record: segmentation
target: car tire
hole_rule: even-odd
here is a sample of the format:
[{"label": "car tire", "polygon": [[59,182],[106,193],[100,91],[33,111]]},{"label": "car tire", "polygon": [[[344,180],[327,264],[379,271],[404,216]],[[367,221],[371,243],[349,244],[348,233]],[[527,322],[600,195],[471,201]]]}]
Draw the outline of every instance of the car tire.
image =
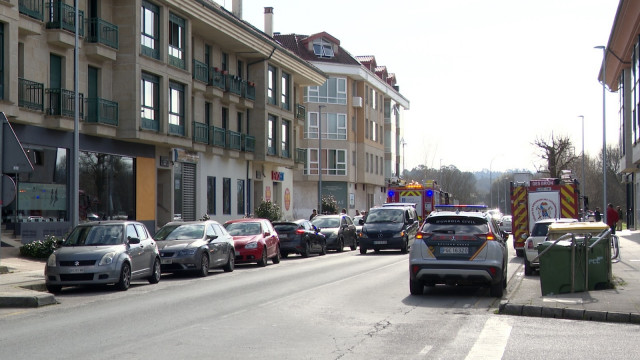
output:
[{"label": "car tire", "polygon": [[265,246],[262,251],[261,259],[257,262],[258,266],[263,267],[267,266],[267,260],[268,262],[267,253],[267,249]]},{"label": "car tire", "polygon": [[360,253],[361,255],[365,255],[367,253],[367,249],[362,247],[361,245],[360,247]]},{"label": "car tire", "polygon": [[407,254],[408,252],[408,239],[404,239],[402,246],[400,250],[402,254]]},{"label": "car tire", "polygon": [[209,264],[209,259],[208,254],[204,253],[201,255],[200,262],[200,266],[198,272],[198,276],[200,277],[204,277],[208,276],[210,263]]},{"label": "car tire", "polygon": [[516,249],[516,256],[519,257],[524,257],[524,249]]},{"label": "car tire", "polygon": [[46,287],[47,291],[53,294],[57,294],[61,292],[62,286],[58,285],[46,285]]},{"label": "car tire", "polygon": [[502,298],[504,294],[503,280],[502,278],[499,282],[491,284],[490,287],[490,295],[491,297]]},{"label": "car tire", "polygon": [[342,252],[344,251],[344,241],[341,237],[337,242],[337,247],[336,251],[341,253]]},{"label": "car tire", "polygon": [[323,256],[327,254],[327,249],[326,242],[327,241],[323,242],[320,253],[318,254],[321,256]]},{"label": "car tire", "polygon": [[121,268],[118,284],[117,282],[116,287],[118,290],[125,291],[130,287],[131,279],[131,268],[128,262],[124,262]]},{"label": "car tire", "polygon": [[304,246],[303,251],[302,249],[301,255],[304,259],[305,258],[309,257],[310,253],[310,245],[308,239],[305,239]]},{"label": "car tire", "polygon": [[410,287],[410,291],[411,295],[423,295],[424,291],[424,285],[420,282],[419,281],[410,279],[409,283]]},{"label": "car tire", "polygon": [[235,254],[232,252],[230,252],[227,264],[223,267],[223,271],[226,272],[233,272],[235,267]]},{"label": "car tire", "polygon": [[531,264],[525,256],[524,261],[524,272],[526,276],[530,276],[533,275],[533,269],[531,265]]},{"label": "car tire", "polygon": [[288,252],[281,252],[281,258],[287,258],[289,254]]},{"label": "car tire", "polygon": [[160,260],[159,258],[155,258],[154,262],[151,276],[147,279],[150,284],[155,284],[159,282],[161,277],[161,269]]},{"label": "car tire", "polygon": [[353,239],[353,243],[351,244],[350,249],[353,251],[357,249],[357,244],[355,239]]},{"label": "car tire", "polygon": [[280,262],[280,250],[279,245],[276,250],[275,255],[272,259],[272,263],[275,264],[281,263]]}]

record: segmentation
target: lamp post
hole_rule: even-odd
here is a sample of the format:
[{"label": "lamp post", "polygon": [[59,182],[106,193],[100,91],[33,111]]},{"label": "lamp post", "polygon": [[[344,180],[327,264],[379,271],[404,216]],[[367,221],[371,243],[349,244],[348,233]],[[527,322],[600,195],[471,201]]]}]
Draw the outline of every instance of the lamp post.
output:
[{"label": "lamp post", "polygon": [[400,143],[402,146],[402,170],[400,176],[403,176],[405,168],[405,145],[407,144],[403,137],[402,139],[401,137]]},{"label": "lamp post", "polygon": [[582,216],[584,221],[585,212],[586,212],[584,197],[585,199],[585,164],[584,143],[584,116],[582,115],[577,116],[580,117],[582,121],[582,184],[581,188],[582,198],[582,202],[581,207],[582,205],[583,212]]},{"label": "lamp post", "polygon": [[319,177],[318,186],[318,213],[322,215],[322,144],[321,140],[322,134],[321,136],[322,128],[322,108],[326,107],[323,105],[319,105],[318,124],[318,144],[319,148],[318,153],[318,172]]},{"label": "lamp post", "polygon": [[603,120],[603,146],[602,150],[603,166],[603,200],[602,217],[605,223],[607,222],[606,209],[607,211],[607,193],[606,170],[606,104],[605,100],[606,98],[606,58],[607,48],[604,46],[597,46],[593,48],[600,49],[603,51],[603,56],[601,68],[602,76],[602,106],[603,114],[602,112]]},{"label": "lamp post", "polygon": [[492,164],[496,157],[501,156],[501,154],[496,156],[495,156],[491,159],[490,166],[490,179],[489,183],[490,191],[490,208],[492,208],[493,207],[492,202],[493,198],[492,197]]}]

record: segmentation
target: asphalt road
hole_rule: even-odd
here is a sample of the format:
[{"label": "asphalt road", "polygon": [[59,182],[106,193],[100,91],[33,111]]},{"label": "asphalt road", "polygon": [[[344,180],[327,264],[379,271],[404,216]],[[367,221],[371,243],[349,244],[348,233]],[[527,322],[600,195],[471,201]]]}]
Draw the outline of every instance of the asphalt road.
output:
[{"label": "asphalt road", "polygon": [[[239,265],[233,273],[213,272],[206,278],[166,275],[158,285],[136,282],[128,292],[119,292],[109,288],[71,288],[56,296],[61,304],[34,309],[18,309],[0,314],[0,359],[173,359],[180,358],[233,359],[263,358],[284,359],[565,359],[636,358],[640,327],[632,325],[536,318],[514,317],[495,314],[499,301],[488,296],[488,289],[437,287],[423,296],[410,296],[408,288],[408,256],[395,252],[370,253],[364,256],[355,251],[303,258],[294,256],[263,268],[252,265]],[[522,270],[521,260],[511,255],[510,275]]]}]

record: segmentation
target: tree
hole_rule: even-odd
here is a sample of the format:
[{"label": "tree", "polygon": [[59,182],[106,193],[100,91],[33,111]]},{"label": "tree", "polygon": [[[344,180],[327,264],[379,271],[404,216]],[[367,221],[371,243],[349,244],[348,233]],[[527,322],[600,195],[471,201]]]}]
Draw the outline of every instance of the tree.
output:
[{"label": "tree", "polygon": [[573,146],[571,140],[567,137],[563,137],[555,138],[552,133],[549,143],[547,140],[541,138],[537,138],[532,145],[538,146],[540,152],[539,157],[547,163],[537,168],[538,172],[549,174],[549,178],[559,178],[560,171],[567,169],[579,158],[572,152]]},{"label": "tree", "polygon": [[280,208],[277,204],[273,203],[270,201],[263,201],[258,207],[255,212],[256,217],[260,218],[264,218],[269,220],[272,222],[276,221],[280,219],[282,215]]}]

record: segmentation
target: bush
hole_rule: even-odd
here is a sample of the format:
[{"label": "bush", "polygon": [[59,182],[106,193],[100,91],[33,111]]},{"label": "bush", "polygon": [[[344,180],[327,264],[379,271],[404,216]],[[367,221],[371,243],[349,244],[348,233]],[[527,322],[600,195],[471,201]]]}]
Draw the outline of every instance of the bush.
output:
[{"label": "bush", "polygon": [[54,250],[58,248],[62,240],[63,239],[53,236],[50,235],[46,236],[44,241],[35,241],[20,247],[20,255],[27,257],[41,259],[45,259],[49,257]]},{"label": "bush", "polygon": [[338,206],[337,201],[333,195],[324,195],[326,196],[322,196],[322,205],[321,214],[337,214],[338,212]]},{"label": "bush", "polygon": [[259,218],[266,218],[272,222],[276,221],[280,219],[282,215],[281,211],[278,205],[273,203],[269,201],[263,201],[258,207],[255,211],[255,216]]}]

